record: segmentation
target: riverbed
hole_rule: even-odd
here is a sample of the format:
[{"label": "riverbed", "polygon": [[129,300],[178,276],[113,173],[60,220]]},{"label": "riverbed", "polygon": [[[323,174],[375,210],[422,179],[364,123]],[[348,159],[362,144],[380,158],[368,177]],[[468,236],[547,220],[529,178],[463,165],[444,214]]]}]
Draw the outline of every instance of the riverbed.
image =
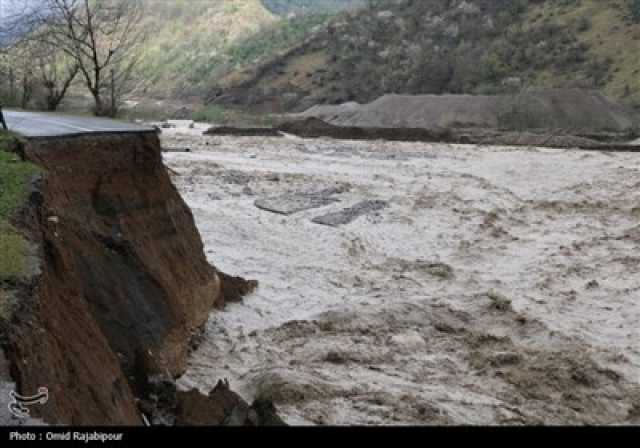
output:
[{"label": "riverbed", "polygon": [[[222,271],[260,281],[260,287],[242,303],[212,314],[201,347],[192,355],[187,373],[180,381],[181,387],[209,390],[223,377],[246,399],[271,398],[289,424],[439,425],[449,424],[640,424],[640,159],[637,154],[374,141],[308,140],[291,137],[204,137],[199,127],[163,130],[163,145],[191,149],[190,153],[164,154],[176,185],[193,212],[210,261]],[[256,208],[256,200],[315,194],[331,191],[332,202],[287,215]],[[313,219],[354,207],[364,201],[383,201],[386,205],[338,226],[319,225]]]}]

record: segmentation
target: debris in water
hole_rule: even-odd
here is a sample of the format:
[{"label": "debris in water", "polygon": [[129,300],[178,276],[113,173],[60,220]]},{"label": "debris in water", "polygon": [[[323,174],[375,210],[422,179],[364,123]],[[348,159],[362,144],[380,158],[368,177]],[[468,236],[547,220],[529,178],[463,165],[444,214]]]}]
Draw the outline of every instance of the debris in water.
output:
[{"label": "debris in water", "polygon": [[374,201],[363,201],[350,208],[345,209],[339,212],[324,215],[313,219],[313,223],[335,227],[348,224],[365,215],[382,210],[388,207],[388,203],[385,201],[376,200]]},{"label": "debris in water", "polygon": [[291,215],[303,211],[326,206],[340,201],[332,196],[343,191],[336,189],[328,189],[319,192],[298,194],[293,194],[270,198],[260,199],[255,202],[255,206],[263,210],[285,215]]},{"label": "debris in water", "polygon": [[494,290],[492,290],[487,293],[487,295],[492,302],[492,307],[497,310],[502,311],[508,311],[512,310],[512,301],[508,298],[502,294]]}]

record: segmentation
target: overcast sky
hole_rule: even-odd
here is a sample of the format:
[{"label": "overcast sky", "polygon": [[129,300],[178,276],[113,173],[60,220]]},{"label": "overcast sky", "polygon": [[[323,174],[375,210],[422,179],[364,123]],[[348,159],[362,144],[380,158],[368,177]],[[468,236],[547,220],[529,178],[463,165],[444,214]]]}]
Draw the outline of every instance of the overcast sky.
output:
[{"label": "overcast sky", "polygon": [[15,13],[28,6],[37,4],[39,0],[0,0],[0,19]]}]

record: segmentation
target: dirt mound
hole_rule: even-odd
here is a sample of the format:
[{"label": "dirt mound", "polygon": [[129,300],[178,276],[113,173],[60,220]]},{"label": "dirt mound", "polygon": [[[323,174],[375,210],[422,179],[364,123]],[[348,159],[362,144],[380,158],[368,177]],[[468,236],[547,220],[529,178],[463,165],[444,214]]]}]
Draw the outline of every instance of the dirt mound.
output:
[{"label": "dirt mound", "polygon": [[252,293],[258,286],[258,282],[254,280],[249,280],[239,277],[231,276],[221,272],[218,272],[221,282],[222,290],[222,294],[225,303],[240,302],[246,296]]},{"label": "dirt mound", "polygon": [[637,125],[637,119],[632,112],[597,92],[574,89],[528,90],[517,95],[498,95],[494,96],[472,95],[386,95],[369,104],[361,105],[354,103],[337,106],[316,106],[298,115],[302,117],[316,117],[335,125],[374,128],[462,129],[469,128],[511,130],[560,130],[577,134],[610,132],[619,133],[631,133]]},{"label": "dirt mound", "polygon": [[203,133],[204,135],[217,136],[235,136],[258,137],[264,136],[265,137],[280,137],[282,136],[277,129],[269,128],[234,127],[226,126],[221,126],[219,127],[213,127]]},{"label": "dirt mound", "polygon": [[440,129],[435,130],[416,128],[395,128],[373,127],[363,127],[351,125],[337,125],[316,117],[309,117],[298,120],[286,122],[277,127],[282,132],[308,138],[329,137],[339,139],[368,140],[418,141],[449,141],[452,137],[448,131]]},{"label": "dirt mound", "polygon": [[[551,132],[529,132],[503,131],[479,129],[440,129],[434,130],[411,128],[375,128],[334,125],[314,117],[282,123],[277,129],[283,132],[306,138],[320,138],[324,137],[347,140],[379,140],[413,142],[437,142],[441,143],[516,146],[561,148],[568,149],[575,148],[589,150],[618,151],[633,152],[640,151],[639,145],[625,142],[615,143],[615,134],[607,133],[594,138]],[[614,138],[613,142],[601,141]]]},{"label": "dirt mound", "polygon": [[498,128],[498,122],[497,118],[502,106],[503,97],[460,95],[423,95],[419,96],[401,95],[386,95],[371,103],[362,105],[355,104],[332,106],[317,106],[299,115],[305,117],[317,117],[335,125],[377,128],[416,128],[425,129],[481,127],[486,128]]},{"label": "dirt mound", "polygon": [[622,142],[617,142],[612,134],[602,134],[591,138],[583,136],[549,132],[544,133],[540,132],[517,132],[513,131],[507,132],[470,132],[466,131],[459,134],[453,141],[466,142],[483,145],[519,146],[534,147],[543,147],[567,149],[577,148],[587,150],[592,150],[634,152],[640,151],[640,147],[632,143]]},{"label": "dirt mound", "polygon": [[206,397],[196,390],[185,392],[178,392],[177,396],[176,419],[175,425],[180,426],[287,426],[277,414],[275,407],[271,401],[263,400],[257,401],[251,406],[229,388],[228,383],[221,381]]},{"label": "dirt mound", "polygon": [[147,385],[147,399],[141,402],[140,406],[152,425],[157,426],[287,426],[278,415],[277,410],[272,401],[266,400],[257,400],[250,406],[241,396],[231,390],[228,380],[220,380],[214,388],[206,395],[195,389],[187,391],[180,391],[173,380],[158,375],[150,379]]}]

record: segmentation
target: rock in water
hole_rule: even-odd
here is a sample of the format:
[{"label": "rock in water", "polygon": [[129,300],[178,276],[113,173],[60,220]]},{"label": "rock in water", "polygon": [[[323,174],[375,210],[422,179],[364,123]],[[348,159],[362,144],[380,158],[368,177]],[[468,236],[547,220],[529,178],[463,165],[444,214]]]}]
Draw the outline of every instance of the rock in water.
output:
[{"label": "rock in water", "polygon": [[280,417],[277,413],[277,410],[275,406],[272,401],[264,399],[259,399],[253,402],[252,408],[256,413],[259,420],[260,426],[288,426]]},{"label": "rock in water", "polygon": [[238,395],[230,389],[228,381],[219,381],[215,388],[206,396],[195,390],[187,392],[177,392],[177,406],[175,412],[176,418],[175,423],[179,426],[287,426],[278,415],[274,405],[269,401],[256,401],[252,407]]},{"label": "rock in water", "polygon": [[326,206],[338,202],[333,196],[344,191],[339,188],[332,188],[321,191],[309,193],[291,194],[277,197],[260,199],[255,202],[255,206],[263,210],[285,215],[291,215],[303,211]]},{"label": "rock in water", "polygon": [[357,204],[350,208],[345,209],[339,212],[324,215],[313,219],[313,223],[335,227],[348,224],[365,215],[382,210],[388,207],[388,203],[385,201],[376,200],[374,201],[364,201]]},{"label": "rock in water", "polygon": [[258,286],[258,282],[254,280],[245,280],[244,278],[231,276],[221,272],[218,272],[221,282],[223,295],[225,303],[234,303],[241,302],[244,297],[252,293]]}]

